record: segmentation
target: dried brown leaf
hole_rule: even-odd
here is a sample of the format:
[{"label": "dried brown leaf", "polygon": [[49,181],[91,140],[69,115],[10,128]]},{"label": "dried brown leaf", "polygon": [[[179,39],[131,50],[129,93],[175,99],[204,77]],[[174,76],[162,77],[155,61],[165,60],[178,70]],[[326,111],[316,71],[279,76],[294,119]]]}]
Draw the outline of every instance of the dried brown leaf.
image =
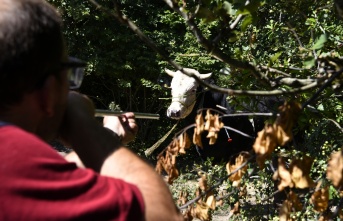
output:
[{"label": "dried brown leaf", "polygon": [[179,174],[178,170],[174,167],[171,167],[169,171],[168,170],[167,183],[172,184],[174,180],[178,178]]},{"label": "dried brown leaf", "polygon": [[312,194],[310,201],[314,206],[314,210],[318,211],[319,212],[323,212],[328,208],[329,196],[329,191],[328,187],[324,187],[324,188],[317,190]]},{"label": "dried brown leaf", "polygon": [[214,118],[213,116],[210,112],[210,110],[208,110],[207,109],[205,118],[206,122],[205,120],[204,130],[210,131],[209,130],[210,128],[214,121],[213,122]]},{"label": "dried brown leaf", "polygon": [[213,193],[214,192],[209,192],[206,196],[206,200],[205,200],[207,205],[210,209],[215,210],[216,204],[216,199]]},{"label": "dried brown leaf", "polygon": [[239,202],[236,202],[233,207],[230,211],[230,214],[236,214],[240,213],[240,206]]},{"label": "dried brown leaf", "polygon": [[193,139],[193,143],[199,147],[202,148],[203,146],[201,138],[201,133],[199,134],[198,135],[197,128],[194,129]]},{"label": "dried brown leaf", "polygon": [[179,196],[177,203],[179,206],[186,204],[188,195],[188,192],[186,191],[180,191]]},{"label": "dried brown leaf", "polygon": [[300,211],[302,208],[303,207],[299,200],[297,196],[294,192],[290,191],[288,195],[286,200],[284,201],[282,205],[279,209],[279,220],[282,221],[288,221],[292,220],[290,217],[290,213],[293,211]]},{"label": "dried brown leaf", "polygon": [[279,114],[280,114],[273,125],[266,125],[264,129],[258,133],[258,136],[255,141],[253,148],[257,155],[256,159],[260,169],[263,169],[265,161],[270,158],[271,154],[275,149],[279,145],[283,146],[292,139],[292,128],[297,119],[298,116],[301,110],[301,104],[294,102],[285,102],[284,105],[279,107]]},{"label": "dried brown leaf", "polygon": [[201,135],[204,129],[204,120],[201,113],[197,115],[195,121],[195,125],[193,137],[193,143],[201,148],[203,147],[201,139]]},{"label": "dried brown leaf", "polygon": [[190,140],[187,134],[188,133],[181,133],[183,134],[179,135],[178,141],[179,139],[179,148],[180,146],[179,153],[181,154],[185,154],[186,152],[185,150],[190,148],[191,144]]},{"label": "dried brown leaf", "polygon": [[208,213],[209,209],[209,208],[205,202],[199,202],[195,204],[197,205],[196,206],[194,209],[193,207],[192,216],[199,219],[203,221],[207,221],[210,220],[210,217]]},{"label": "dried brown leaf", "polygon": [[304,155],[302,159],[294,159],[291,164],[289,170],[291,174],[292,181],[294,184],[296,188],[298,188],[302,189],[311,187],[315,186],[313,181],[310,177],[310,170],[312,166],[313,160],[312,158]]},{"label": "dried brown leaf", "polygon": [[173,140],[169,145],[167,149],[168,152],[173,155],[178,155],[180,148],[179,144],[178,139],[173,139]]},{"label": "dried brown leaf", "polygon": [[192,214],[192,208],[190,207],[189,206],[186,210],[182,211],[182,216],[183,214],[184,221],[192,221],[194,218]]},{"label": "dried brown leaf", "polygon": [[199,135],[203,132],[204,128],[204,120],[202,116],[202,113],[201,113],[197,115],[195,121],[196,126],[195,124],[195,126],[197,129],[197,135]]},{"label": "dried brown leaf", "polygon": [[263,169],[265,165],[264,164],[265,160],[269,159],[272,153],[275,149],[277,145],[276,132],[275,128],[273,125],[269,124],[270,125],[266,125],[264,129],[259,132],[257,137],[253,146],[253,148],[257,156],[256,158],[260,169]]},{"label": "dried brown leaf", "polygon": [[329,160],[327,169],[326,173],[327,179],[331,180],[332,184],[337,188],[342,188],[343,186],[343,157],[341,149],[340,151],[336,152],[331,154],[330,160]]},{"label": "dried brown leaf", "polygon": [[216,207],[219,206],[217,207],[223,206],[224,202],[223,199],[219,199],[221,200],[216,201]]},{"label": "dried brown leaf", "polygon": [[165,157],[162,156],[158,157],[158,158],[155,169],[158,174],[162,174],[163,170],[164,170],[163,166],[164,162],[164,158]]},{"label": "dried brown leaf", "polygon": [[[235,161],[234,163],[230,162],[227,163],[226,166],[227,173],[230,174],[238,168],[242,166],[243,164],[247,162],[250,156],[251,155],[247,152],[242,152],[234,159]],[[248,166],[246,165],[244,166],[229,177],[229,180],[233,182],[232,185],[235,186],[239,186],[240,184],[240,182],[243,176],[246,173]]]},{"label": "dried brown leaf", "polygon": [[273,177],[274,181],[275,180],[279,179],[278,190],[281,191],[285,189],[283,188],[289,187],[293,188],[293,183],[292,181],[290,172],[286,169],[285,163],[283,159],[281,158],[279,158],[278,161],[278,168]]},{"label": "dried brown leaf", "polygon": [[207,180],[207,176],[206,174],[202,174],[200,178],[199,179],[199,187],[202,191],[206,191],[208,188]]},{"label": "dried brown leaf", "polygon": [[275,123],[283,128],[283,131],[290,137],[292,137],[291,132],[293,126],[295,122],[296,122],[301,111],[301,104],[297,102],[288,102],[286,101],[283,105],[279,107],[279,117],[277,118]]},{"label": "dried brown leaf", "polygon": [[218,135],[218,133],[220,130],[224,125],[220,120],[218,115],[217,114],[213,115],[210,112],[210,110],[207,110],[205,119],[206,119],[204,130],[206,130],[208,131],[207,138],[209,138],[209,144],[212,145],[216,142]]}]

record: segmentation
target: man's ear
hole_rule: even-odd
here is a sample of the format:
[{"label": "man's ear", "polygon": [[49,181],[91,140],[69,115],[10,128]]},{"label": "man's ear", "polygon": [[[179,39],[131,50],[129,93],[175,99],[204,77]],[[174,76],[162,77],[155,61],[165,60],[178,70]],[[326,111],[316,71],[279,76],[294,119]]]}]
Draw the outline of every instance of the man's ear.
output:
[{"label": "man's ear", "polygon": [[49,75],[46,80],[42,88],[37,91],[40,105],[42,112],[46,114],[47,117],[50,117],[54,115],[54,108],[56,96],[56,88],[57,80],[55,76],[53,75]]}]

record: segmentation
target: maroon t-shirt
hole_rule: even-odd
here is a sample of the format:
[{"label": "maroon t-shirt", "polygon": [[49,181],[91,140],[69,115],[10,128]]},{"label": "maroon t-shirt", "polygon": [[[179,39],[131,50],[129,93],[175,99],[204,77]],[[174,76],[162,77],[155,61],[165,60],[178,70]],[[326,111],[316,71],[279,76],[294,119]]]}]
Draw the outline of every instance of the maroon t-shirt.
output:
[{"label": "maroon t-shirt", "polygon": [[23,220],[27,221],[72,220],[142,220],[144,215],[144,205],[142,196],[137,187],[121,180],[103,176],[89,169],[83,169],[77,168],[76,164],[68,162],[47,144],[37,137],[17,127],[9,125],[0,126],[0,220],[7,221],[18,221]]}]

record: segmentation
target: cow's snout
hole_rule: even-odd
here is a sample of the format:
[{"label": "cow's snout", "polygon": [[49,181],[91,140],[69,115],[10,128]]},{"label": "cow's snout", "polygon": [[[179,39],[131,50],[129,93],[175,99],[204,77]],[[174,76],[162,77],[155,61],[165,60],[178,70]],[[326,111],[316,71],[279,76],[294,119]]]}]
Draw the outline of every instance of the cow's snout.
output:
[{"label": "cow's snout", "polygon": [[167,112],[167,116],[170,118],[176,119],[180,119],[181,113],[181,111],[179,110],[172,109],[168,108]]}]

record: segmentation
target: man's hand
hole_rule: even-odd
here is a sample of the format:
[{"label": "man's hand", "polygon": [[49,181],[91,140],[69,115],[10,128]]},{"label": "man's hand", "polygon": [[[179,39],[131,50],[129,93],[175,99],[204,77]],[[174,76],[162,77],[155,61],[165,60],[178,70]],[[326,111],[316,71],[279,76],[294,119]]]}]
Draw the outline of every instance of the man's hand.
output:
[{"label": "man's hand", "polygon": [[134,140],[135,137],[138,131],[138,127],[135,120],[134,114],[130,112],[128,112],[118,117],[106,116],[104,117],[103,122],[104,127],[108,128],[114,132],[121,138],[121,143],[126,144],[133,140]]}]

